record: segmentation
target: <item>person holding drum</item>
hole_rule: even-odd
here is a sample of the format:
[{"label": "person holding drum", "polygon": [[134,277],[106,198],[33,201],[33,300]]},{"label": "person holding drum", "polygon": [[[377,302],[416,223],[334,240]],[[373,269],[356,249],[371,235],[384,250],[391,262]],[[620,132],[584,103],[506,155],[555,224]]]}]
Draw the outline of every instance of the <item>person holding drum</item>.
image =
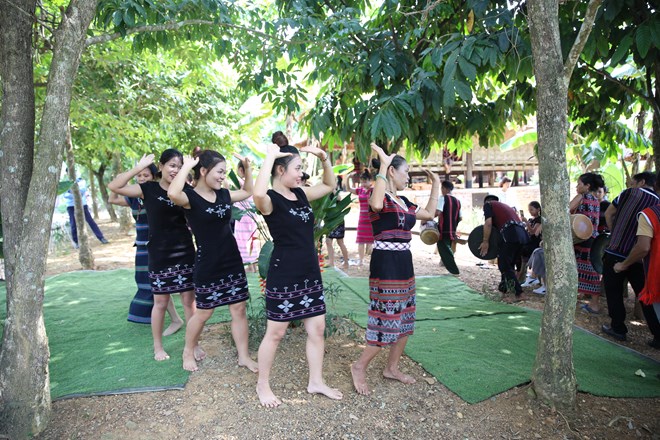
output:
[{"label": "person holding drum", "polygon": [[[638,228],[638,216],[640,212],[647,208],[660,204],[660,199],[653,189],[655,184],[657,191],[656,174],[648,172],[643,172],[633,176],[633,187],[625,190],[614,200],[606,212],[606,219],[611,231],[610,242],[603,255],[603,280],[607,302],[608,312],[611,322],[602,326],[602,332],[616,339],[623,341],[627,340],[626,311],[623,294],[627,291],[627,282],[629,282],[637,297],[643,290],[645,277],[643,264],[639,261],[627,260],[631,255],[631,251],[637,239],[636,233]],[[642,303],[642,309],[650,331],[656,338],[660,338],[660,324],[651,306]],[[626,261],[625,265],[615,266],[622,261]]]},{"label": "person holding drum", "polygon": [[451,274],[458,275],[460,272],[454,259],[453,244],[457,238],[457,226],[461,219],[461,204],[459,200],[450,194],[455,186],[448,180],[444,180],[441,185],[441,191],[442,195],[439,199],[437,208],[435,214],[438,218],[438,228],[440,235],[437,244],[438,251],[443,265]]},{"label": "person holding drum", "polygon": [[600,205],[594,193],[604,186],[604,179],[596,173],[585,173],[578,178],[576,189],[577,194],[571,201],[569,205],[570,214],[581,214],[587,216],[592,222],[592,234],[589,239],[574,244],[578,275],[578,296],[590,295],[589,303],[580,306],[582,310],[591,314],[600,314],[599,300],[600,296],[600,276],[593,267],[590,258],[591,245],[598,234],[598,230],[600,211]]},{"label": "person holding drum", "polygon": [[529,242],[529,236],[526,231],[524,222],[522,222],[515,209],[504,203],[499,202],[498,196],[492,195],[487,195],[484,200],[484,209],[485,222],[483,226],[483,237],[479,250],[482,256],[487,255],[490,247],[489,241],[492,229],[496,228],[503,237],[503,242],[497,252],[498,267],[502,277],[499,288],[502,293],[514,291],[514,298],[506,300],[506,302],[518,302],[526,299],[523,295],[522,288],[515,272],[514,265],[519,258],[522,247]]}]

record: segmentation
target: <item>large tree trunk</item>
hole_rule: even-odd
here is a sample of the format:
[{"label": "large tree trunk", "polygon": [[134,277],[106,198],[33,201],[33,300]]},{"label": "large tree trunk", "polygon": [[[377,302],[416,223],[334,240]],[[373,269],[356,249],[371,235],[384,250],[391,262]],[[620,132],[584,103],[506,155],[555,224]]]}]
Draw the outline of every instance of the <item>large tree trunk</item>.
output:
[{"label": "large tree trunk", "polygon": [[[96,11],[97,0],[72,0],[56,32],[37,149],[34,142],[34,105],[31,42],[35,0],[15,0],[0,7],[0,28],[2,32],[0,51],[3,85],[0,157],[0,178],[3,194],[13,195],[3,198],[2,209],[5,255],[8,263],[7,282],[7,311],[0,360],[0,434],[16,440],[36,435],[43,430],[51,415],[48,369],[49,352],[43,317],[44,278],[51,223],[69,114],[72,87],[85,41],[86,31]],[[36,172],[32,174],[33,158]]]},{"label": "large tree trunk", "polygon": [[77,233],[77,239],[79,247],[79,260],[84,270],[94,270],[94,261],[93,252],[91,248],[84,211],[84,202],[82,199],[77,179],[75,168],[75,160],[73,152],[73,147],[71,137],[70,129],[68,127],[66,141],[66,161],[68,169],[68,176],[70,180],[74,182],[71,188],[74,201],[74,211]]},{"label": "large tree trunk", "polygon": [[564,68],[559,36],[558,13],[558,4],[556,0],[531,0],[528,5],[534,69],[537,86],[537,122],[540,186],[543,209],[543,223],[544,243],[552,243],[552,247],[544,245],[548,286],[532,379],[534,389],[540,398],[555,407],[572,410],[576,402],[576,380],[572,361],[573,338],[573,326],[577,296],[577,278],[576,263],[570,231],[569,214],[569,177],[567,172],[565,151],[567,130],[567,83],[564,78]]}]

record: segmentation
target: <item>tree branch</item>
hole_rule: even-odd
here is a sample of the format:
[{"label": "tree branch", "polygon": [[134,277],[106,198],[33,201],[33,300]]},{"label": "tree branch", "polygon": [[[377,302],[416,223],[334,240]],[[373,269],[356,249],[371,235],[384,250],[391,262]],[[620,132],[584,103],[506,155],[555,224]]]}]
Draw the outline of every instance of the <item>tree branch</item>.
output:
[{"label": "tree branch", "polygon": [[584,20],[573,45],[564,63],[564,78],[567,88],[570,83],[570,79],[575,66],[585,46],[594,24],[597,11],[603,0],[590,0],[586,11]]},{"label": "tree branch", "polygon": [[186,26],[199,25],[224,27],[242,30],[248,32],[266,39],[274,40],[281,43],[288,44],[293,43],[288,40],[283,40],[263,32],[241,26],[225,23],[219,23],[209,20],[191,19],[178,22],[172,22],[156,25],[150,25],[138,26],[127,29],[125,35],[123,35],[119,32],[108,34],[104,34],[87,38],[84,46],[88,47],[95,44],[100,44],[121,38],[125,36],[138,33],[151,32],[170,30],[178,30]]},{"label": "tree branch", "polygon": [[655,114],[660,114],[660,108],[653,98],[654,97],[648,96],[636,89],[627,85],[607,72],[596,68],[585,62],[585,67],[590,71],[605,78],[606,79],[614,83],[626,91],[642,99],[648,103],[654,110]]}]

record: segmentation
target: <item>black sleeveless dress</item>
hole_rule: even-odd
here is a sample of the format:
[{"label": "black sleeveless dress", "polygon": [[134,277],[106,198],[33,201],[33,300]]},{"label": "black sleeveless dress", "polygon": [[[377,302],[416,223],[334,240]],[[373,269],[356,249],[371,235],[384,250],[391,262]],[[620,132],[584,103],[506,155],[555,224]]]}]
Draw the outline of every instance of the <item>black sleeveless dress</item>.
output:
[{"label": "black sleeveless dress", "polygon": [[268,320],[285,322],[325,314],[326,310],[324,299],[324,293],[317,252],[314,241],[314,218],[312,210],[304,192],[300,187],[292,189],[297,198],[295,201],[289,200],[273,190],[268,191],[273,207],[272,213],[264,217],[273,239],[274,247],[266,281],[266,305]]},{"label": "black sleeveless dress", "polygon": [[167,193],[157,182],[146,182],[140,184],[144,197],[144,205],[147,211],[147,219],[149,227],[149,239],[147,246],[149,261],[149,280],[153,294],[170,294],[193,290],[194,247],[191,234],[187,226],[183,208],[177,206],[168,198]]},{"label": "black sleeveless dress", "polygon": [[237,244],[230,227],[230,220],[232,215],[231,198],[229,191],[225,189],[215,191],[216,202],[209,202],[201,196],[191,187],[186,187],[184,190],[189,199],[190,209],[184,209],[189,224],[194,234],[197,247],[194,275],[193,274],[197,308],[204,309],[210,309],[244,301],[249,298],[248,285],[242,260]]}]

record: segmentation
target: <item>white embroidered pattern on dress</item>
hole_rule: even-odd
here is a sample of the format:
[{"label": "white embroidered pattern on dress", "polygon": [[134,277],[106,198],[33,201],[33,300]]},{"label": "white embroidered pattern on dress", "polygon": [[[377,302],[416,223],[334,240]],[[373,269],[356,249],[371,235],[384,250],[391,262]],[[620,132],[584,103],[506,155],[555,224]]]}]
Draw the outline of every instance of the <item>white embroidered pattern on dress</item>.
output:
[{"label": "white embroidered pattern on dress", "polygon": [[227,204],[220,204],[215,206],[215,208],[210,207],[206,209],[206,212],[210,214],[217,214],[217,216],[221,218],[225,216],[226,211],[231,211],[231,206]]},{"label": "white embroidered pattern on dress", "polygon": [[312,209],[308,206],[303,206],[305,207],[295,208],[291,208],[288,212],[294,216],[297,216],[301,218],[303,222],[305,222],[309,221],[312,213]]}]

